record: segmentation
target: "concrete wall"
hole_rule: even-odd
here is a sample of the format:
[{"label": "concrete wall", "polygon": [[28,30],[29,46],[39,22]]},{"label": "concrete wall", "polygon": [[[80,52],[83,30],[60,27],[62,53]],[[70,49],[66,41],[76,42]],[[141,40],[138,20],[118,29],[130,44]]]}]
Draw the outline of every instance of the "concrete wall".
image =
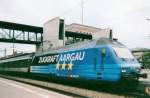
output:
[{"label": "concrete wall", "polygon": [[46,50],[52,48],[63,46],[63,40],[59,40],[59,24],[60,20],[57,16],[57,18],[55,18],[46,22],[44,25],[43,33],[44,31],[43,36],[43,50]]},{"label": "concrete wall", "polygon": [[66,29],[66,31],[79,32],[92,33],[97,32],[101,30],[102,29],[91,26],[84,25],[75,23],[71,23],[73,24],[67,25],[65,29]]},{"label": "concrete wall", "polygon": [[67,25],[65,29],[66,31],[70,31],[79,33],[83,32],[81,33],[87,33],[92,34],[92,38],[95,39],[101,38],[102,37],[106,38],[110,38],[110,32],[111,32],[113,31],[109,28],[103,29],[91,26],[88,26],[80,24],[72,23],[74,24]]},{"label": "concrete wall", "polygon": [[97,39],[102,37],[106,38],[110,38],[110,30],[112,29],[101,29],[100,31],[92,33],[92,37],[93,39]]}]

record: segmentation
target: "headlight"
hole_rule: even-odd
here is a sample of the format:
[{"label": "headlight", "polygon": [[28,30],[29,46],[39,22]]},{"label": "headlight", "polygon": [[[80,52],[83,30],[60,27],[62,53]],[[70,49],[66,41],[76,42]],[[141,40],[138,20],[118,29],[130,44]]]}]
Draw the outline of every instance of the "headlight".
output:
[{"label": "headlight", "polygon": [[136,72],[140,72],[140,68],[136,68]]},{"label": "headlight", "polygon": [[122,71],[120,72],[125,73],[126,71],[126,69],[122,69]]}]

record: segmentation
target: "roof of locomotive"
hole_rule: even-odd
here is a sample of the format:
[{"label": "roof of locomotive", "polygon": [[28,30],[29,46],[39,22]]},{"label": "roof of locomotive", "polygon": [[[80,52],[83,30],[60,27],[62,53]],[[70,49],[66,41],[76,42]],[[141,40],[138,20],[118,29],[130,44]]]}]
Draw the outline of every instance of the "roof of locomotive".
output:
[{"label": "roof of locomotive", "polygon": [[76,43],[74,44],[64,46],[66,47],[61,47],[55,48],[42,52],[41,52],[35,54],[36,56],[45,55],[51,53],[57,53],[71,51],[84,49],[91,48],[96,47],[94,46],[104,45],[119,46],[125,46],[116,40],[105,38],[99,38],[101,39],[90,40]]},{"label": "roof of locomotive", "polygon": [[101,38],[97,40],[96,45],[106,45],[119,46],[125,46],[123,44],[117,41],[117,39],[111,39],[105,38]]}]

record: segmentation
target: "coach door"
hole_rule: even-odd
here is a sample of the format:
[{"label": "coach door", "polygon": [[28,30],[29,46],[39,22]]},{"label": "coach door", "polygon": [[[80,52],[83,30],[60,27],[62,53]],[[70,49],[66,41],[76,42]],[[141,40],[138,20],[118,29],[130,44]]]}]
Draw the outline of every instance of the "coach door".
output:
[{"label": "coach door", "polygon": [[100,52],[101,60],[100,59],[101,66],[101,70],[104,70],[104,65],[106,57],[106,48],[101,48],[101,54]]},{"label": "coach door", "polygon": [[97,75],[96,76],[97,79],[101,79],[100,67],[98,63],[97,62],[96,56],[93,60],[94,70],[94,72],[95,70]]},{"label": "coach door", "polygon": [[98,77],[96,78],[101,79],[102,78],[102,74],[104,70],[104,66],[106,57],[106,48],[101,48],[100,51],[100,63],[97,71],[97,75]]}]

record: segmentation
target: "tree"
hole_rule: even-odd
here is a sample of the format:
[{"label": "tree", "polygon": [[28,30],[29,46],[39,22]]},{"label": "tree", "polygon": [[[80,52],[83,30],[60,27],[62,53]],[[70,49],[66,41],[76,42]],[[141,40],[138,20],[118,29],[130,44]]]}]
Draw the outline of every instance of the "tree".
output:
[{"label": "tree", "polygon": [[150,68],[150,51],[145,53],[142,55],[142,62],[141,62],[144,68]]}]

